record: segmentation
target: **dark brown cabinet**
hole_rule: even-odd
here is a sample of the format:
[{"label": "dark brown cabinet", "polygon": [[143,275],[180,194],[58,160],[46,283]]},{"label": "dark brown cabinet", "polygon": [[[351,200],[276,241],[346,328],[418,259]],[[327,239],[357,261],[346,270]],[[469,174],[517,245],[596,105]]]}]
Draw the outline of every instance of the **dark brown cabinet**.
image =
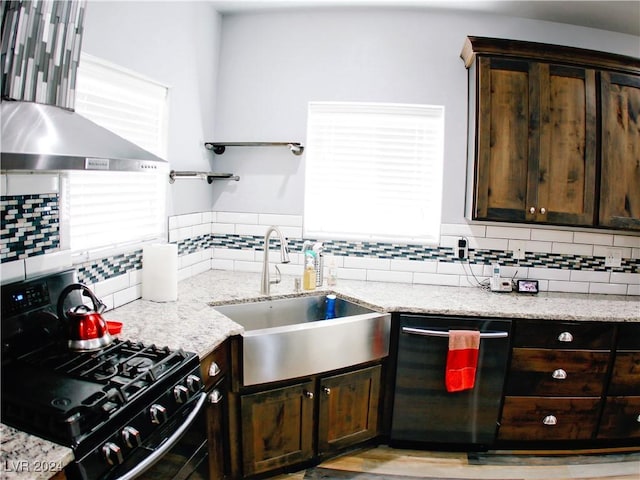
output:
[{"label": "dark brown cabinet", "polygon": [[602,165],[600,207],[599,221],[602,226],[640,231],[640,76],[603,72],[601,76],[602,120]]},{"label": "dark brown cabinet", "polygon": [[640,439],[640,324],[630,323],[619,326],[618,339],[612,371],[603,413],[597,438],[616,440],[633,438]]},{"label": "dark brown cabinet", "polygon": [[318,376],[303,382],[241,395],[240,400],[242,444],[242,476],[249,476],[304,462],[318,456],[326,455],[375,437],[378,433],[380,387],[382,366],[374,366],[329,376]]},{"label": "dark brown cabinet", "polygon": [[511,364],[506,378],[504,402],[498,435],[500,441],[586,441],[594,439],[598,428],[599,414],[606,385],[615,333],[615,325],[587,322],[569,322],[520,320],[515,323]]},{"label": "dark brown cabinet", "polygon": [[582,226],[600,226],[640,230],[640,132],[638,116],[640,109],[640,60],[573,48],[507,40],[469,37],[461,55],[469,71],[469,149],[474,167],[473,187],[469,193],[470,215],[472,219]]}]

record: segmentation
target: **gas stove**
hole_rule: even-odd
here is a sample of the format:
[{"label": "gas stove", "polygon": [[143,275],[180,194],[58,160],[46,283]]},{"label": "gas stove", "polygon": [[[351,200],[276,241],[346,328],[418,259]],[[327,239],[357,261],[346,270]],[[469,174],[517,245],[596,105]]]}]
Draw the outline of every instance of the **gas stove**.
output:
[{"label": "gas stove", "polygon": [[178,439],[203,406],[205,396],[199,370],[199,360],[196,354],[180,350],[116,339],[109,345],[92,352],[76,352],[68,349],[64,326],[54,313],[59,291],[74,280],[74,271],[70,271],[2,287],[2,422],[24,431],[72,448],[76,460],[67,470],[67,478],[91,479],[132,478],[162,455],[160,450]]}]

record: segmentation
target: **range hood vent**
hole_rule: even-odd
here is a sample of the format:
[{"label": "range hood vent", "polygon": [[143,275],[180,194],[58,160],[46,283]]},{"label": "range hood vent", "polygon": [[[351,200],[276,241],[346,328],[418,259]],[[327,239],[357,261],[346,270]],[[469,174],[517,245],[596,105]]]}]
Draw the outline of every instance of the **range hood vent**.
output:
[{"label": "range hood vent", "polygon": [[80,55],[86,0],[46,2],[14,1],[3,2],[1,57],[2,71],[2,101],[0,105],[1,125],[0,167],[3,171],[20,170],[100,170],[123,171],[155,171],[168,168],[168,162],[74,112],[76,75]]}]

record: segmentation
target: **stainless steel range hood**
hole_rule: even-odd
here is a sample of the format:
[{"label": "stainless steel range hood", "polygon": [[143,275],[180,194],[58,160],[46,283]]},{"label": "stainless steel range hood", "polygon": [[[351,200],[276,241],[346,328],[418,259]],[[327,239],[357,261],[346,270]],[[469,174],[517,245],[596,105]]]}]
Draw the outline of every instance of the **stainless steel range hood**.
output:
[{"label": "stainless steel range hood", "polygon": [[33,2],[19,1],[3,2],[1,50],[2,62],[2,101],[0,105],[1,124],[0,167],[1,171],[22,170],[88,170],[155,171],[168,167],[168,162],[128,141],[74,112],[76,72],[79,63],[86,0],[71,0],[63,2]]},{"label": "stainless steel range hood", "polygon": [[0,169],[5,171],[16,170],[100,170],[123,171],[156,171],[168,168],[168,162],[128,141],[74,112],[57,106],[21,101],[4,101],[0,103],[1,125]]}]

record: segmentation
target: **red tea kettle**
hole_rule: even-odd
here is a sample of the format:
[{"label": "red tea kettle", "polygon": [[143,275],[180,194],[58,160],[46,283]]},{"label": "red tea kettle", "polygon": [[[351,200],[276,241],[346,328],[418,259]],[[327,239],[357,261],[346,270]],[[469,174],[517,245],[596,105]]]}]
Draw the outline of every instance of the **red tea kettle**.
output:
[{"label": "red tea kettle", "polygon": [[[60,294],[57,305],[58,318],[68,326],[69,338],[68,345],[71,350],[80,351],[91,351],[99,349],[112,343],[113,339],[109,332],[107,323],[100,314],[106,309],[106,305],[100,301],[88,287],[79,283],[75,283],[67,286]],[[64,305],[65,301],[71,292],[76,290],[81,290],[83,296],[90,298],[93,304],[93,310],[82,303],[69,309],[65,310]]]}]

